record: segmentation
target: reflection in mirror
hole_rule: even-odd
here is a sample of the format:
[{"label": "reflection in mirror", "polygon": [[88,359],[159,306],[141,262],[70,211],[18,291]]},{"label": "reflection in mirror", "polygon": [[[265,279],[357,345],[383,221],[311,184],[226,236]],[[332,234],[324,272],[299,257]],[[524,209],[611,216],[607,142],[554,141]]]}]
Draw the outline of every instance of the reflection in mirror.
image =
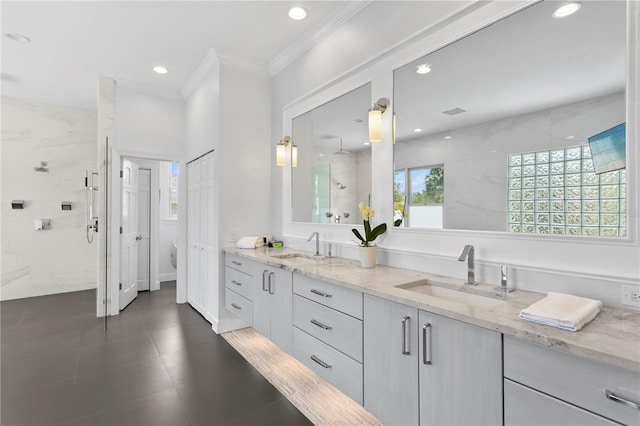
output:
[{"label": "reflection in mirror", "polygon": [[551,17],[558,2],[541,2],[396,70],[394,74],[394,111],[397,117],[394,153],[394,219],[402,219],[402,227],[414,227],[577,235],[626,236],[626,175],[625,168],[596,175],[588,139],[625,122],[626,2],[588,1],[576,14],[560,19]]},{"label": "reflection in mirror", "polygon": [[367,84],[293,119],[292,124],[292,140],[298,147],[298,166],[292,169],[292,218],[293,222],[335,223],[352,224],[361,222],[358,207],[359,202],[369,203],[371,190],[371,151],[368,139],[367,115],[371,102],[371,86]]}]

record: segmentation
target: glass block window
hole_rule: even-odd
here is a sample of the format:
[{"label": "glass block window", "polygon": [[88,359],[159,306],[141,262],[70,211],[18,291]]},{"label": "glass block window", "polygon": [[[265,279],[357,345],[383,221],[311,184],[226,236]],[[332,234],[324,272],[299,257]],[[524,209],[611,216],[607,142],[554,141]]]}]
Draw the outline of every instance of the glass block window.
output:
[{"label": "glass block window", "polygon": [[509,232],[620,237],[626,237],[626,174],[624,169],[595,175],[589,146],[585,145],[552,150],[508,155],[507,226]]}]

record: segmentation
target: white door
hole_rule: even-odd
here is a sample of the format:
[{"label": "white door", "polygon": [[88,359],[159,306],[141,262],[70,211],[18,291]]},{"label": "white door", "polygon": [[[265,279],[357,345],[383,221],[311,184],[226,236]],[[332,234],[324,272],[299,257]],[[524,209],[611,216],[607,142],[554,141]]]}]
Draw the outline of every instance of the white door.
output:
[{"label": "white door", "polygon": [[123,159],[122,170],[122,214],[121,257],[119,306],[121,311],[123,309],[137,297],[137,265],[138,249],[137,250],[138,235],[138,165],[128,160]]},{"label": "white door", "polygon": [[138,241],[138,252],[137,287],[138,291],[150,290],[150,204],[150,190],[151,170],[140,168],[138,176],[139,189],[138,201],[138,235],[140,238]]}]

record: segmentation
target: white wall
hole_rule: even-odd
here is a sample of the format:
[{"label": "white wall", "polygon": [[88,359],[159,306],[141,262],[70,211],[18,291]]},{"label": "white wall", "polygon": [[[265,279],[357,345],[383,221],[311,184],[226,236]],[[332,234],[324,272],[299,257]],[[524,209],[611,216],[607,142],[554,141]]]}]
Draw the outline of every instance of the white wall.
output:
[{"label": "white wall", "polygon": [[[213,289],[210,310],[214,331],[222,332],[240,325],[236,317],[224,309],[224,273],[222,247],[234,244],[231,234],[244,235],[259,235],[271,233],[269,207],[271,202],[270,191],[270,151],[275,149],[275,141],[270,141],[269,105],[270,93],[268,77],[262,73],[238,68],[228,63],[220,63],[212,52],[196,75],[196,80],[190,83],[186,98],[186,150],[185,161],[190,161],[213,149],[215,165],[215,204],[218,208],[217,215],[208,219],[218,238],[216,249],[220,254],[219,263],[212,269],[214,278],[210,283]],[[180,236],[187,231],[178,225],[179,252],[178,280],[187,279],[185,263],[180,261],[181,253],[186,253],[186,244]],[[183,180],[185,169],[181,163],[180,186],[187,184]],[[180,209],[179,215],[183,217],[186,212]]]},{"label": "white wall", "polygon": [[[419,2],[410,6],[424,8],[420,13],[421,25],[416,24],[415,10],[406,9],[409,14],[391,19],[387,17],[400,13],[392,2],[373,2],[355,17],[273,78],[272,111],[272,139],[290,131],[292,117],[297,116],[372,80],[372,98],[393,97],[393,70],[458,39],[509,14],[528,2],[495,2],[473,3],[464,13],[448,15],[463,4],[458,2]],[[600,299],[612,305],[620,304],[621,284],[640,285],[640,247],[638,243],[638,186],[629,196],[629,239],[594,239],[540,236],[530,237],[510,234],[469,231],[389,229],[378,258],[380,263],[465,278],[466,268],[456,259],[464,244],[472,244],[476,247],[478,280],[491,283],[499,283],[499,268],[502,263],[510,267],[512,286],[539,291],[563,291]],[[305,238],[313,229],[320,232],[321,240],[333,242],[337,255],[356,258],[357,252],[351,241],[349,226],[290,223],[290,174],[288,170],[273,168],[273,228],[281,227],[286,243],[295,247],[311,249]],[[383,141],[372,146],[373,166],[372,181],[375,222],[393,222],[393,149],[391,139],[391,115],[386,113],[383,117]],[[631,43],[627,74],[627,136],[630,141],[637,141],[639,120],[638,66],[639,46],[637,39],[638,13],[632,9],[633,20],[629,33]],[[628,160],[637,167],[628,168],[628,180],[636,185],[640,161],[637,143],[628,143]],[[411,40],[403,37],[420,28],[425,30]],[[391,22],[394,26],[385,31],[379,27]],[[351,33],[357,35],[352,43],[345,43]],[[637,8],[637,2],[631,2],[632,8]],[[391,52],[386,48],[395,46]]]},{"label": "white wall", "polygon": [[145,158],[156,159],[177,160],[181,159],[184,152],[185,125],[184,102],[180,100],[164,98],[139,91],[116,83],[116,135],[114,148],[120,152]]},{"label": "white wall", "polygon": [[[0,291],[0,299],[4,300],[96,288],[97,282],[97,237],[91,245],[86,240],[85,228],[84,183],[85,169],[96,171],[97,121],[95,112],[62,106],[2,97],[2,143],[1,147],[2,215],[2,277]],[[51,230],[34,231],[34,219],[51,218]],[[11,199],[24,199],[25,210],[11,210]],[[49,173],[33,171],[41,160],[48,162]],[[61,211],[61,201],[72,201],[72,211]]]}]

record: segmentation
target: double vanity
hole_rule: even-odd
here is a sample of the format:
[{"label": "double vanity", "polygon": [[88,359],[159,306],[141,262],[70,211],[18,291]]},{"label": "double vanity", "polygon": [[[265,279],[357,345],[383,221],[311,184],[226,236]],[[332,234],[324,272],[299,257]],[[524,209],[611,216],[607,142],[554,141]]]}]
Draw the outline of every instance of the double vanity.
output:
[{"label": "double vanity", "polygon": [[521,320],[518,316],[520,310],[543,298],[543,294],[519,290],[511,293],[497,292],[494,285],[464,286],[464,280],[378,265],[374,268],[360,268],[357,263],[347,259],[316,256],[308,252],[266,248],[251,250],[227,248],[225,252],[225,307],[382,420],[386,424],[640,424],[640,313],[605,306],[595,320],[578,332],[570,332]]}]

